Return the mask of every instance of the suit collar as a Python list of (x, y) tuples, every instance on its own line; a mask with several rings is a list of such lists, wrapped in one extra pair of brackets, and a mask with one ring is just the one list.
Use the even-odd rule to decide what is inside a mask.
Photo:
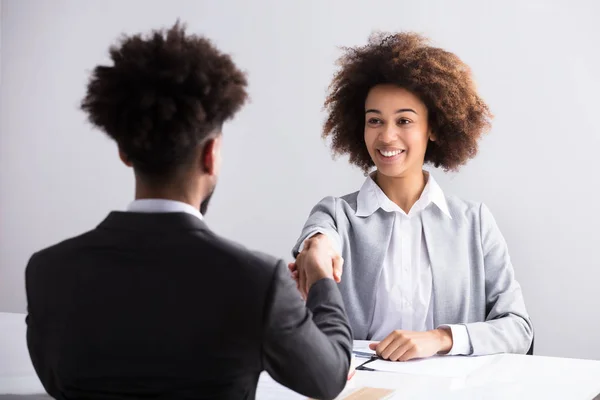
[(145, 232), (151, 231), (156, 232), (195, 230), (210, 230), (204, 221), (191, 214), (183, 212), (153, 213), (125, 212), (113, 211), (98, 225), (98, 229), (123, 230)]
[(178, 212), (184, 212), (194, 216), (202, 220), (203, 217), (198, 208), (183, 202), (166, 199), (154, 198), (150, 199), (138, 199), (129, 204), (127, 211), (143, 213), (155, 213)]

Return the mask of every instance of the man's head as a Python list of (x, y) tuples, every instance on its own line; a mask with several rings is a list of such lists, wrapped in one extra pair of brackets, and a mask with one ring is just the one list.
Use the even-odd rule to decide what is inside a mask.
[(178, 23), (170, 29), (154, 31), (147, 36), (137, 35), (122, 38), (117, 45), (110, 47), (111, 66), (98, 66), (94, 69), (81, 107), (88, 115), (90, 122), (116, 141), (121, 159), (135, 170), (138, 195), (144, 193), (141, 197), (155, 197), (176, 198), (199, 207), (201, 201), (204, 211), (216, 184), (220, 163), (221, 128), (223, 123), (233, 117), (246, 100), (246, 77), (235, 65), (229, 56), (218, 51), (207, 38), (186, 34), (184, 27)]

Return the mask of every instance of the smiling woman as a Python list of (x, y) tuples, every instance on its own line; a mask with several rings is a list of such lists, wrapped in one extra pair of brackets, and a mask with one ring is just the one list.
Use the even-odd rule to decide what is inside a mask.
[[(379, 341), (373, 347), (381, 357), (392, 360), (407, 360), (441, 354), (480, 355), (505, 352), (526, 353), (532, 341), (533, 331), (503, 237), (487, 207), (482, 204), (447, 196), (423, 167), (426, 162), (447, 170), (456, 170), (477, 154), (479, 138), (490, 128), (491, 113), (477, 92), (468, 66), (452, 53), (429, 45), (426, 39), (412, 32), (385, 36), (373, 36), (366, 46), (346, 49), (325, 103), (329, 114), (324, 129), (324, 137), (332, 139), (333, 153), (349, 155), (350, 162), (367, 173), (374, 167), (360, 190), (342, 197), (326, 197), (314, 207), (294, 249), (293, 253), (317, 251), (318, 247), (304, 246), (306, 239), (325, 234), (331, 244), (326, 250), (334, 260), (341, 255), (344, 262), (336, 273), (355, 338)], [(300, 288), (304, 288), (303, 256), (291, 268)]]
[(427, 147), (429, 141), (435, 141), (436, 137), (431, 131), (428, 121), (428, 109), (419, 98), (409, 91), (395, 85), (384, 84), (375, 86), (369, 93), (365, 101), (366, 117), (364, 132), (365, 143), (371, 159), (377, 166), (379, 173), (385, 176), (400, 176), (414, 169), (419, 175), (422, 168)]
[(477, 92), (469, 67), (454, 54), (442, 49), (430, 46), (427, 39), (414, 33), (402, 33), (394, 35), (373, 35), (366, 46), (347, 49), (339, 61), (341, 68), (334, 78), (325, 105), (329, 113), (323, 135), (332, 139), (332, 148), (335, 154), (348, 154), (352, 163), (367, 171), (376, 164), (364, 144), (365, 100), (374, 88), (380, 85), (393, 86), (404, 89), (404, 97), (412, 97), (409, 104), (424, 106), (427, 114), (422, 116), (430, 131), (435, 133), (436, 143), (426, 148), (425, 161), (448, 170), (456, 170), (477, 154), (478, 139), (490, 128), (491, 112)]

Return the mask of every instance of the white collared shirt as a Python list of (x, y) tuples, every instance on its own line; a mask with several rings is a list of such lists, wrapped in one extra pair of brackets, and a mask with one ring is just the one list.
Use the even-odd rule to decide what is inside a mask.
[(199, 210), (189, 204), (173, 200), (163, 199), (140, 199), (132, 202), (127, 208), (127, 212), (150, 213), (174, 213), (181, 212), (193, 215), (203, 221), (203, 217)]
[[(427, 183), (420, 197), (407, 214), (397, 205), (390, 200), (370, 176), (366, 179), (357, 196), (357, 216), (368, 217), (381, 208), (394, 221), (389, 246), (384, 257), (382, 271), (377, 285), (374, 315), (369, 331), (370, 340), (381, 341), (394, 330), (428, 331), (433, 329), (433, 280), (428, 251), (423, 234), (422, 213), (431, 212), (431, 207), (438, 207), (448, 218), (452, 218), (443, 191), (431, 175), (427, 174)], [(464, 325), (443, 325), (439, 327), (452, 330), (453, 346), (448, 355), (466, 355), (471, 353), (471, 344), (467, 329)], [(319, 229), (308, 236), (319, 233), (326, 234), (341, 255), (341, 245), (338, 241), (339, 234)]]

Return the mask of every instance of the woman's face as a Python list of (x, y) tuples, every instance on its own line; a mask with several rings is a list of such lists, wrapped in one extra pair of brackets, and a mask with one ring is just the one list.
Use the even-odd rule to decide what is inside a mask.
[(428, 121), (428, 111), (424, 103), (415, 95), (407, 90), (395, 85), (387, 84), (374, 86), (369, 92), (365, 102), (365, 122), (364, 139), (369, 153), (379, 173), (391, 177), (402, 177), (415, 172), (421, 173), (424, 161), (425, 153), (429, 140), (436, 140), (429, 130)]

